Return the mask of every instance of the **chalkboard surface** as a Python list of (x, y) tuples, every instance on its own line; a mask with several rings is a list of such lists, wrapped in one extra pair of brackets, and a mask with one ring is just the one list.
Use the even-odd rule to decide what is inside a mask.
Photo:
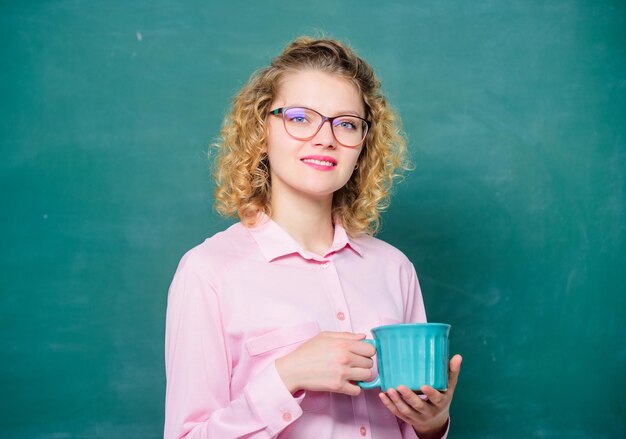
[(164, 392), (163, 338), (167, 288), (182, 253), (230, 223), (213, 213), (207, 145), (215, 139), (230, 99), (254, 69), (266, 64), (289, 40), (301, 34), (325, 34), (346, 40), (376, 68), (392, 104), (401, 112), (416, 168), (396, 190), (380, 236), (403, 250), (415, 264), (421, 282), (430, 320), (452, 323), (451, 351), (463, 353), (465, 361), (452, 412), (452, 438), (549, 438), (626, 437), (625, 229), (626, 113), (626, 4), (622, 1), (351, 1), (296, 2), (128, 1), (85, 2), (67, 1), (3, 1), (0, 5), (0, 238), (0, 438), (156, 438), (162, 435)]

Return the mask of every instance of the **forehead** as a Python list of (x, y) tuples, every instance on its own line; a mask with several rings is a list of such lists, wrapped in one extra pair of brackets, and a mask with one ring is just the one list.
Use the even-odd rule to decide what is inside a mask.
[(286, 73), (281, 79), (278, 85), (278, 91), (273, 104), (277, 106), (298, 105), (309, 107), (329, 116), (344, 112), (355, 113), (364, 116), (364, 105), (363, 100), (356, 85), (345, 77), (316, 70), (304, 70)]

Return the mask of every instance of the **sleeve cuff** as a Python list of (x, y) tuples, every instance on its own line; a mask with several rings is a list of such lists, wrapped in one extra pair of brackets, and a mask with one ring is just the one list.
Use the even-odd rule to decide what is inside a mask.
[(446, 430), (442, 437), (442, 439), (446, 439), (448, 435), (450, 427), (451, 420), (448, 417), (447, 423)]
[(302, 415), (302, 410), (299, 403), (304, 397), (304, 392), (296, 398), (291, 394), (280, 377), (273, 361), (268, 366), (259, 373), (253, 380), (249, 382), (245, 389), (245, 395), (249, 405), (255, 412), (258, 417), (266, 424), (268, 429), (272, 435), (276, 435), (296, 420)]
[[(412, 427), (412, 426), (406, 423), (402, 423), (402, 437), (406, 439), (412, 438), (416, 438), (419, 439), (419, 437), (415, 431)], [(447, 423), (446, 430), (444, 434), (442, 435), (441, 439), (446, 439), (448, 435), (450, 427), (451, 420), (448, 417)]]

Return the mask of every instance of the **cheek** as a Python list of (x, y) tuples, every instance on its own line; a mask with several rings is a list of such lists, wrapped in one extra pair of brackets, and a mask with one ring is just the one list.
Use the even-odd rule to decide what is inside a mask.
[(290, 169), (294, 157), (290, 150), (292, 150), (287, 140), (275, 135), (273, 136), (269, 135), (266, 145), (266, 152), (272, 172), (285, 172), (286, 169)]
[(352, 157), (351, 164), (352, 162), (353, 167), (358, 163), (359, 163), (360, 156), (362, 151), (358, 151), (357, 153), (356, 151)]
[(276, 143), (276, 142), (280, 137), (281, 131), (280, 127), (276, 122), (278, 121), (270, 119), (266, 126), (266, 141), (268, 149), (272, 145)]
[(268, 159), (270, 164), (276, 160), (276, 158), (281, 156), (280, 149), (280, 142), (278, 142), (270, 136), (267, 140), (265, 148)]
[(270, 129), (268, 129), (267, 135), (266, 148), (268, 151), (268, 153), (273, 150), (274, 151), (286, 150), (290, 148), (290, 143), (291, 138), (289, 138), (281, 127), (273, 125), (270, 125)]

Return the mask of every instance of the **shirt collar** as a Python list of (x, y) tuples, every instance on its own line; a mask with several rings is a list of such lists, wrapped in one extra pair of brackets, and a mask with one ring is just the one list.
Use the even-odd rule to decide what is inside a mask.
[(332, 254), (340, 251), (347, 247), (351, 249), (360, 256), (362, 256), (362, 249), (349, 236), (339, 221), (335, 221), (335, 226), (333, 242), (330, 248), (325, 255), (321, 256), (313, 253), (306, 250), (279, 225), (270, 218), (265, 213), (260, 213), (256, 225), (248, 229), (253, 239), (257, 242), (264, 257), (270, 262), (281, 257), (293, 254), (300, 254), (304, 259), (322, 260), (327, 258)]

